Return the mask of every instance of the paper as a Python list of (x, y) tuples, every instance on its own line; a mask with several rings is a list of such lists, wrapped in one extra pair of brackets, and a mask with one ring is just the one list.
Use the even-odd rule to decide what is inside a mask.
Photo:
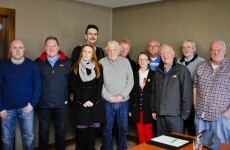
[(150, 140), (157, 142), (169, 145), (176, 147), (179, 147), (189, 142), (189, 141), (176, 138), (168, 136), (163, 135), (152, 139)]

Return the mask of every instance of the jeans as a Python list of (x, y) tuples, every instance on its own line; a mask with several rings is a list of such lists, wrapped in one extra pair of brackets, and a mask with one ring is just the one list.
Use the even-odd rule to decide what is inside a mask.
[(2, 129), (2, 146), (3, 150), (13, 150), (14, 148), (14, 142), (15, 134), (16, 122), (18, 119), (18, 122), (21, 132), (23, 147), (24, 150), (33, 150), (34, 148), (34, 113), (33, 109), (30, 113), (24, 113), (22, 109), (23, 109), (22, 107), (21, 109), (9, 110), (7, 110), (7, 118), (5, 119), (1, 119), (2, 125), (1, 123)]
[(182, 120), (180, 116), (166, 116), (162, 115), (160, 116), (161, 115), (157, 116), (157, 136), (163, 135), (167, 135), (172, 132), (176, 132), (183, 133), (184, 125), (184, 121)]
[(55, 144), (56, 150), (65, 150), (65, 126), (66, 112), (66, 108), (39, 108), (38, 112), (39, 116), (39, 149), (42, 150), (48, 150), (49, 141), (50, 123), (52, 118), (54, 119), (55, 137)]
[(117, 149), (120, 150), (125, 150), (126, 148), (126, 139), (128, 132), (128, 111), (129, 105), (128, 101), (117, 103), (110, 103), (105, 100), (104, 101), (104, 106), (106, 114), (106, 120), (103, 129), (103, 134), (104, 150), (113, 150), (112, 131), (115, 117), (116, 117), (118, 129), (118, 144)]
[(216, 134), (220, 139), (221, 141), (221, 143), (226, 143), (230, 142), (230, 117), (226, 117), (224, 116), (215, 121), (208, 121), (201, 119), (203, 118), (198, 118), (196, 114), (195, 116), (195, 120), (196, 134), (197, 135), (202, 131), (206, 129), (207, 130), (209, 130)]

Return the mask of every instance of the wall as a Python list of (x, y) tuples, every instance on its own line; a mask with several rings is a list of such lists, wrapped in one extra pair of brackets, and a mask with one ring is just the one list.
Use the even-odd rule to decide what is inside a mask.
[[(230, 30), (229, 26), (230, 22), (230, 0), (165, 0), (165, 1), (133, 6), (128, 7), (124, 7), (113, 9), (113, 26), (112, 31), (113, 35), (113, 39), (118, 40), (125, 38), (127, 38), (131, 40), (133, 46), (131, 55), (135, 60), (139, 52), (145, 50), (148, 41), (152, 39), (156, 39), (163, 43), (171, 44), (176, 52), (177, 57), (181, 57), (181, 48), (182, 42), (186, 39), (194, 40), (197, 46), (197, 51), (202, 57), (209, 58), (209, 54), (208, 52), (211, 41), (215, 39), (222, 39), (226, 41), (227, 49), (230, 45)], [(227, 51), (227, 57), (230, 58), (230, 53)]]
[(16, 9), (16, 38), (24, 40), (27, 49), (26, 56), (34, 59), (39, 56), (43, 50), (43, 46), (46, 36), (53, 35), (57, 37), (60, 43), (61, 49), (65, 52), (67, 56), (70, 56), (74, 47), (79, 44), (85, 41), (84, 36), (84, 32), (87, 25), (91, 23), (98, 25), (99, 29), (99, 39), (97, 44), (104, 48), (108, 40), (111, 39), (112, 33), (112, 9), (83, 3), (77, 2), (73, 0), (0, 0), (0, 7), (3, 7)]
[[(37, 58), (43, 51), (43, 47), (46, 36), (53, 35), (58, 37), (61, 49), (65, 52), (67, 56), (70, 56), (74, 47), (79, 44), (85, 41), (84, 36), (85, 29), (88, 24), (92, 23), (98, 25), (99, 29), (99, 38), (97, 44), (104, 48), (108, 40), (110, 40), (112, 36), (112, 9), (78, 2), (71, 0), (0, 0), (0, 7), (12, 8), (16, 10), (16, 38), (21, 39), (25, 42), (26, 50), (26, 56), (32, 59)], [(70, 139), (74, 138), (75, 132), (72, 126), (68, 124), (68, 114), (67, 117), (67, 124), (66, 139)], [(23, 149), (22, 146), (20, 132), (17, 126), (16, 136), (16, 140), (17, 150)], [(35, 116), (35, 146), (38, 147), (38, 118), (36, 113)], [(54, 135), (53, 126), (52, 124), (50, 135), (50, 143), (54, 143)]]

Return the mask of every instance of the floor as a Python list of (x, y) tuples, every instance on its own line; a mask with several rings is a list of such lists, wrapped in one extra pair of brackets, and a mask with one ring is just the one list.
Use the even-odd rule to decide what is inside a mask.
[[(97, 138), (96, 142), (95, 147), (96, 150), (100, 150), (100, 148), (102, 144), (102, 138)], [(127, 140), (126, 143), (127, 148), (137, 145), (137, 143), (132, 141)], [(67, 145), (66, 150), (75, 150), (75, 144), (73, 144), (68, 146)], [(116, 150), (116, 144), (115, 139), (113, 143), (114, 145), (113, 146), (114, 148), (112, 149)]]

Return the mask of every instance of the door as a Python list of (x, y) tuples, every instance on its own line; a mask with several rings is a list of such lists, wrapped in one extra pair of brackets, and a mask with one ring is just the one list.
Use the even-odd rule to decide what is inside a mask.
[(6, 59), (10, 57), (9, 49), (10, 47), (10, 43), (15, 37), (15, 11), (14, 9), (2, 8), (0, 6), (0, 62), (1, 62)]
[[(0, 6), (0, 63), (10, 57), (10, 51), (9, 53), (10, 43), (13, 39), (14, 41), (15, 35), (15, 11), (14, 9), (2, 8)], [(0, 140), (0, 150), (2, 149), (2, 140)], [(0, 138), (1, 136), (1, 126), (0, 128)]]

